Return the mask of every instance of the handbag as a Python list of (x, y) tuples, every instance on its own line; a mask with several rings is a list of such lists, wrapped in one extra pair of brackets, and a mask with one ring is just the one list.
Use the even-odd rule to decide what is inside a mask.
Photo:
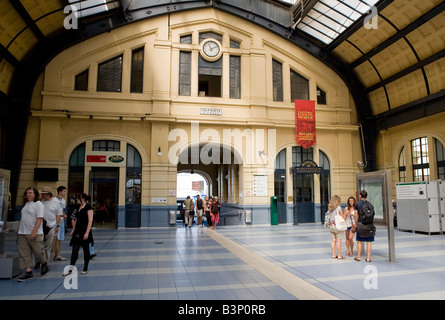
[(364, 224), (361, 222), (357, 222), (357, 232), (360, 237), (365, 238), (374, 236), (376, 231), (376, 228), (374, 224)]
[(347, 227), (345, 220), (341, 217), (339, 213), (337, 212), (335, 219), (336, 231), (344, 231), (348, 228)]
[(47, 226), (47, 222), (44, 218), (43, 220), (43, 221), (42, 225), (43, 224), (42, 228), (45, 235), (48, 234), (51, 229), (51, 228)]
[(330, 215), (328, 210), (325, 214), (324, 223), (324, 228), (328, 228), (326, 229), (330, 228)]

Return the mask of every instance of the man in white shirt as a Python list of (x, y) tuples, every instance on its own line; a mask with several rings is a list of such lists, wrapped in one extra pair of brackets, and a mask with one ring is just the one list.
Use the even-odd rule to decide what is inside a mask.
[(53, 242), (53, 246), (52, 250), (55, 254), (54, 259), (56, 261), (64, 261), (67, 259), (60, 255), (60, 244), (63, 239), (64, 241), (65, 230), (65, 226), (64, 222), (67, 217), (65, 211), (66, 203), (64, 198), (67, 192), (67, 191), (66, 187), (60, 185), (57, 189), (57, 195), (56, 199), (58, 199), (62, 211), (62, 215), (58, 224), (60, 226), (58, 230), (55, 234)]
[[(60, 221), (62, 214), (62, 210), (60, 206), (59, 200), (55, 197), (53, 199), (52, 189), (48, 187), (43, 187), (41, 192), (42, 198), (41, 202), (43, 203), (44, 207), (44, 215), (43, 219), (46, 221), (46, 225), (49, 229), (47, 233), (44, 234), (44, 248), (46, 260), (48, 262), (50, 261), (51, 249), (52, 249), (54, 236), (59, 230), (60, 225)], [(35, 269), (39, 269), (40, 265), (40, 261), (36, 258), (36, 262)]]
[(19, 268), (25, 269), (26, 272), (21, 275), (17, 278), (17, 281), (22, 282), (27, 280), (33, 278), (32, 267), (32, 254), (37, 259), (42, 261), (41, 275), (44, 276), (48, 270), (43, 245), (43, 236), (42, 223), (44, 212), (43, 204), (39, 200), (39, 191), (31, 186), (25, 190), (25, 205), (21, 211), (21, 215), (20, 224), (18, 232), (18, 242), (19, 264)]

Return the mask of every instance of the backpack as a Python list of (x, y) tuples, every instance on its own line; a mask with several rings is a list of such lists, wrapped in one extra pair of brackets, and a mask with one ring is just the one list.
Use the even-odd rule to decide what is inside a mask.
[(363, 200), (363, 203), (360, 209), (359, 213), (360, 221), (364, 224), (369, 224), (373, 223), (373, 219), (375, 214), (374, 207), (369, 201), (365, 200)]

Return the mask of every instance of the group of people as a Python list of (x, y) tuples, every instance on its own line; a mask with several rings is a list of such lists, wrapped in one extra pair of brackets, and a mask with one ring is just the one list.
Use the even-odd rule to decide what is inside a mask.
[[(353, 196), (349, 197), (344, 212), (340, 205), (341, 199), (338, 195), (334, 195), (331, 199), (328, 206), (328, 223), (332, 237), (331, 243), (332, 259), (345, 259), (341, 253), (341, 243), (344, 235), (345, 235), (346, 251), (346, 256), (353, 256), (354, 242), (354, 234), (356, 234), (357, 248), (357, 254), (354, 260), (357, 261), (361, 261), (361, 254), (363, 243), (367, 243), (366, 254), (366, 261), (371, 262), (372, 243), (375, 239), (373, 233), (361, 233), (362, 231), (356, 228), (359, 225), (364, 223), (362, 214), (359, 214), (365, 202), (368, 202), (366, 190), (360, 191), (360, 199), (357, 203)], [(346, 230), (338, 230), (335, 218), (339, 214), (346, 223)], [(365, 221), (375, 231), (375, 227), (373, 223), (373, 218), (374, 214), (372, 214), (372, 222)]]
[(198, 194), (195, 203), (189, 195), (184, 202), (184, 226), (191, 228), (194, 220), (195, 210), (197, 215), (197, 223), (199, 227), (203, 227), (203, 225), (207, 225), (210, 229), (215, 229), (219, 221), (220, 211), (221, 204), (217, 196), (213, 197), (205, 196), (203, 200)]
[[(24, 193), (24, 206), (21, 211), (21, 216), (18, 235), (19, 268), (25, 269), (25, 273), (21, 274), (17, 279), (20, 283), (33, 277), (33, 256), (35, 262), (34, 269), (40, 269), (41, 276), (44, 276), (50, 269), (48, 264), (50, 260), (51, 252), (54, 251), (54, 261), (63, 261), (67, 260), (60, 255), (60, 242), (64, 239), (65, 231), (65, 227), (64, 223), (67, 217), (65, 211), (65, 203), (66, 187), (60, 185), (57, 189), (57, 196), (53, 197), (52, 189), (48, 187), (43, 187), (41, 191), (33, 187), (27, 188)], [(78, 252), (81, 246), (84, 252), (84, 264), (82, 274), (88, 273), (88, 263), (90, 259), (90, 244), (93, 244), (93, 238), (91, 230), (93, 219), (93, 210), (89, 203), (90, 197), (85, 194), (78, 195), (78, 209), (71, 216), (72, 222), (72, 226), (70, 246), (72, 246), (72, 251), (69, 271), (63, 273), (67, 276), (73, 269), (78, 257)]]

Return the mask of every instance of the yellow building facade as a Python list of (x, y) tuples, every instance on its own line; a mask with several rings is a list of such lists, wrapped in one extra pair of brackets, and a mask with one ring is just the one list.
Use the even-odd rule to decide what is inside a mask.
[[(356, 175), (364, 170), (356, 163), (363, 162), (362, 144), (355, 106), (347, 86), (337, 74), (323, 63), (285, 39), (251, 22), (211, 8), (160, 16), (123, 26), (81, 42), (60, 53), (49, 62), (34, 89), (18, 189), (23, 190), (30, 185), (35, 185), (34, 168), (52, 168), (58, 171), (57, 181), (37, 181), (37, 187), (66, 185), (70, 196), (83, 191), (90, 194), (95, 202), (112, 197), (115, 205), (115, 227), (161, 227), (171, 225), (170, 212), (177, 209), (177, 173), (193, 171), (205, 177), (209, 185), (208, 194), (220, 197), (223, 203), (223, 222), (228, 223), (271, 224), (270, 197), (278, 196), (280, 204), (280, 223), (320, 222), (330, 195), (339, 194), (344, 202), (351, 195), (356, 196)], [(379, 169), (391, 170), (394, 187), (399, 180), (400, 167), (405, 167), (406, 174), (412, 174), (411, 140), (427, 136), (430, 149), (436, 150), (435, 141), (445, 144), (442, 113), (418, 121), (382, 131), (377, 137), (377, 165)], [(295, 139), (295, 111), (292, 80), (296, 78), (307, 84), (307, 100), (315, 100), (317, 144), (308, 150), (298, 146)], [(291, 169), (306, 159), (323, 168), (323, 174), (313, 174), (296, 178)], [(214, 58), (202, 45), (210, 39), (215, 40), (220, 50)], [(438, 179), (438, 167), (430, 166), (430, 179)], [(400, 155), (404, 148), (406, 160), (404, 166), (400, 166)], [(317, 100), (320, 92), (326, 97), (325, 101)], [(430, 158), (436, 157), (436, 151), (431, 151)]]

